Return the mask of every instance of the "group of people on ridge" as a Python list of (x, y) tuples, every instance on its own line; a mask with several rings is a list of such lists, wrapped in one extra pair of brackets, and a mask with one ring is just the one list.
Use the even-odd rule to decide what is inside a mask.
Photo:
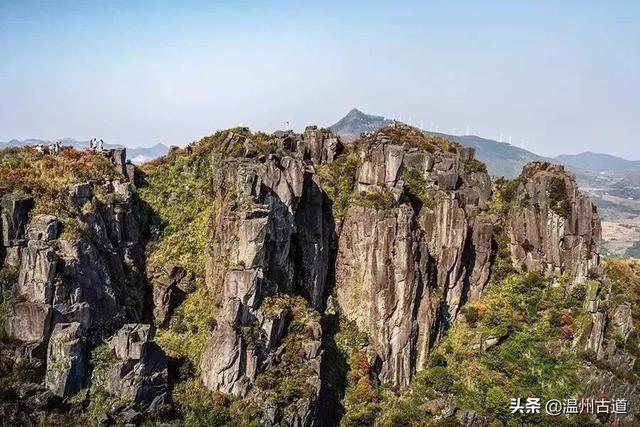
[(95, 152), (96, 151), (100, 152), (104, 151), (104, 142), (102, 139), (98, 140), (97, 138), (92, 138), (89, 142), (89, 148), (90, 150)]
[(56, 141), (52, 143), (49, 143), (48, 146), (44, 146), (46, 145), (40, 143), (36, 145), (35, 149), (38, 153), (43, 154), (47, 154), (52, 156), (56, 156), (60, 153), (62, 145), (62, 141)]

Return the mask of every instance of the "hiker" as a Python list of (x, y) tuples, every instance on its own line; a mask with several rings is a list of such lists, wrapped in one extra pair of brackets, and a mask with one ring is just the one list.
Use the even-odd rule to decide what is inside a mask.
[(42, 144), (37, 144), (35, 148), (36, 150), (39, 154), (43, 154), (44, 152), (44, 148)]
[(48, 146), (48, 154), (51, 156), (55, 155), (54, 154), (55, 147), (53, 143), (50, 143)]
[(95, 138), (92, 138), (89, 142), (89, 147), (90, 151), (95, 151), (96, 147)]
[(98, 144), (98, 151), (101, 152), (104, 150), (104, 142), (101, 138)]
[(60, 141), (56, 141), (55, 143), (55, 147), (54, 152), (57, 157), (60, 153), (62, 142)]

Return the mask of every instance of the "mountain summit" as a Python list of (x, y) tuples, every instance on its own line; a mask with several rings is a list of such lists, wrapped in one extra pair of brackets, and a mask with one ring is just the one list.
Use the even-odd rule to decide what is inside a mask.
[[(503, 176), (511, 179), (517, 177), (526, 163), (534, 161), (551, 161), (551, 160), (521, 148), (506, 143), (471, 135), (459, 136), (433, 132), (427, 132), (423, 130), (425, 133), (446, 138), (462, 145), (475, 148), (477, 158), (486, 164), (488, 171), (490, 175)], [(382, 116), (370, 115), (354, 108), (344, 117), (329, 128), (347, 142), (355, 140), (364, 132), (373, 132), (386, 126), (393, 121)]]
[(357, 139), (363, 131), (375, 131), (391, 123), (391, 120), (387, 119), (383, 116), (370, 115), (363, 112), (354, 107), (348, 114), (333, 125), (329, 127), (333, 132), (339, 135), (344, 141), (351, 141)]

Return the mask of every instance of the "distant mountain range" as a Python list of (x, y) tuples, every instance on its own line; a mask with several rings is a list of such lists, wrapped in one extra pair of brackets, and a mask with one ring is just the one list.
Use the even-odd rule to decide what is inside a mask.
[(393, 121), (382, 116), (378, 116), (366, 114), (357, 109), (353, 108), (348, 114), (333, 125), (329, 127), (333, 132), (337, 134), (345, 141), (349, 142), (358, 138), (362, 132), (371, 132), (381, 128), (390, 124)]
[[(139, 147), (131, 148), (127, 147), (127, 159), (137, 164), (165, 155), (170, 148), (162, 144), (157, 144), (150, 147)], [(19, 140), (15, 139), (5, 142), (0, 142), (0, 149), (11, 147), (33, 146), (39, 144), (48, 144), (54, 141), (52, 141), (30, 138), (31, 139)], [(64, 138), (59, 140), (66, 146), (71, 146), (77, 149), (87, 148), (89, 145), (89, 141), (81, 141), (70, 138)], [(105, 143), (105, 149), (120, 148), (125, 148), (124, 146), (116, 144), (111, 144)]]
[[(533, 161), (547, 161), (564, 164), (575, 170), (580, 175), (579, 171), (599, 172), (623, 172), (640, 170), (640, 161), (632, 161), (606, 154), (588, 152), (572, 155), (561, 155), (554, 158), (545, 157), (507, 143), (472, 135), (465, 135), (461, 136), (425, 131), (425, 133), (441, 136), (459, 143), (476, 149), (476, 157), (487, 165), (488, 170), (491, 175), (502, 176), (513, 178), (519, 175), (524, 164)], [(344, 141), (356, 140), (363, 131), (374, 131), (389, 124), (393, 121), (380, 116), (366, 114), (359, 110), (354, 108), (344, 117), (330, 127), (333, 132), (341, 136)]]
[[(487, 165), (489, 173), (493, 175), (501, 175), (509, 178), (513, 178), (519, 175), (523, 165), (531, 161), (554, 161), (552, 160), (506, 143), (471, 135), (460, 136), (424, 131), (431, 134), (442, 136), (466, 146), (470, 146), (476, 148), (476, 157)], [(376, 130), (393, 122), (381, 116), (369, 115), (357, 109), (353, 109), (345, 116), (329, 128), (348, 142), (357, 138), (363, 132)]]
[(633, 161), (607, 154), (599, 153), (595, 153), (587, 151), (579, 154), (571, 155), (559, 155), (554, 159), (568, 166), (580, 169), (605, 172), (623, 172), (640, 170), (640, 161)]
[[(603, 254), (610, 256), (625, 256), (640, 257), (640, 161), (632, 161), (606, 154), (588, 152), (572, 155), (562, 155), (551, 159), (506, 143), (471, 135), (459, 136), (440, 133), (426, 132), (444, 137), (466, 146), (475, 147), (476, 157), (487, 165), (488, 172), (492, 175), (514, 178), (520, 174), (523, 165), (531, 161), (548, 161), (563, 164), (575, 173), (577, 181), (583, 191), (587, 193), (597, 206), (602, 219), (603, 235)], [(354, 109), (329, 128), (347, 141), (355, 140), (363, 131), (373, 131), (389, 124), (391, 120), (378, 116), (366, 114), (359, 110)]]

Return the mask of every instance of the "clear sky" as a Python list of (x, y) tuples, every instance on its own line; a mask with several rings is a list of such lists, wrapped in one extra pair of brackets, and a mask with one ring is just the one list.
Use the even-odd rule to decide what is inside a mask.
[(298, 131), (308, 124), (331, 125), (353, 107), (450, 133), (453, 129), (507, 141), (546, 156), (591, 150), (640, 159), (640, 1), (358, 1), (150, 1), (0, 0), (0, 140), (68, 137), (86, 139), (97, 136), (109, 142), (140, 146), (157, 143), (182, 144), (222, 128), (242, 123), (256, 129), (273, 130), (284, 127), (287, 120)]

